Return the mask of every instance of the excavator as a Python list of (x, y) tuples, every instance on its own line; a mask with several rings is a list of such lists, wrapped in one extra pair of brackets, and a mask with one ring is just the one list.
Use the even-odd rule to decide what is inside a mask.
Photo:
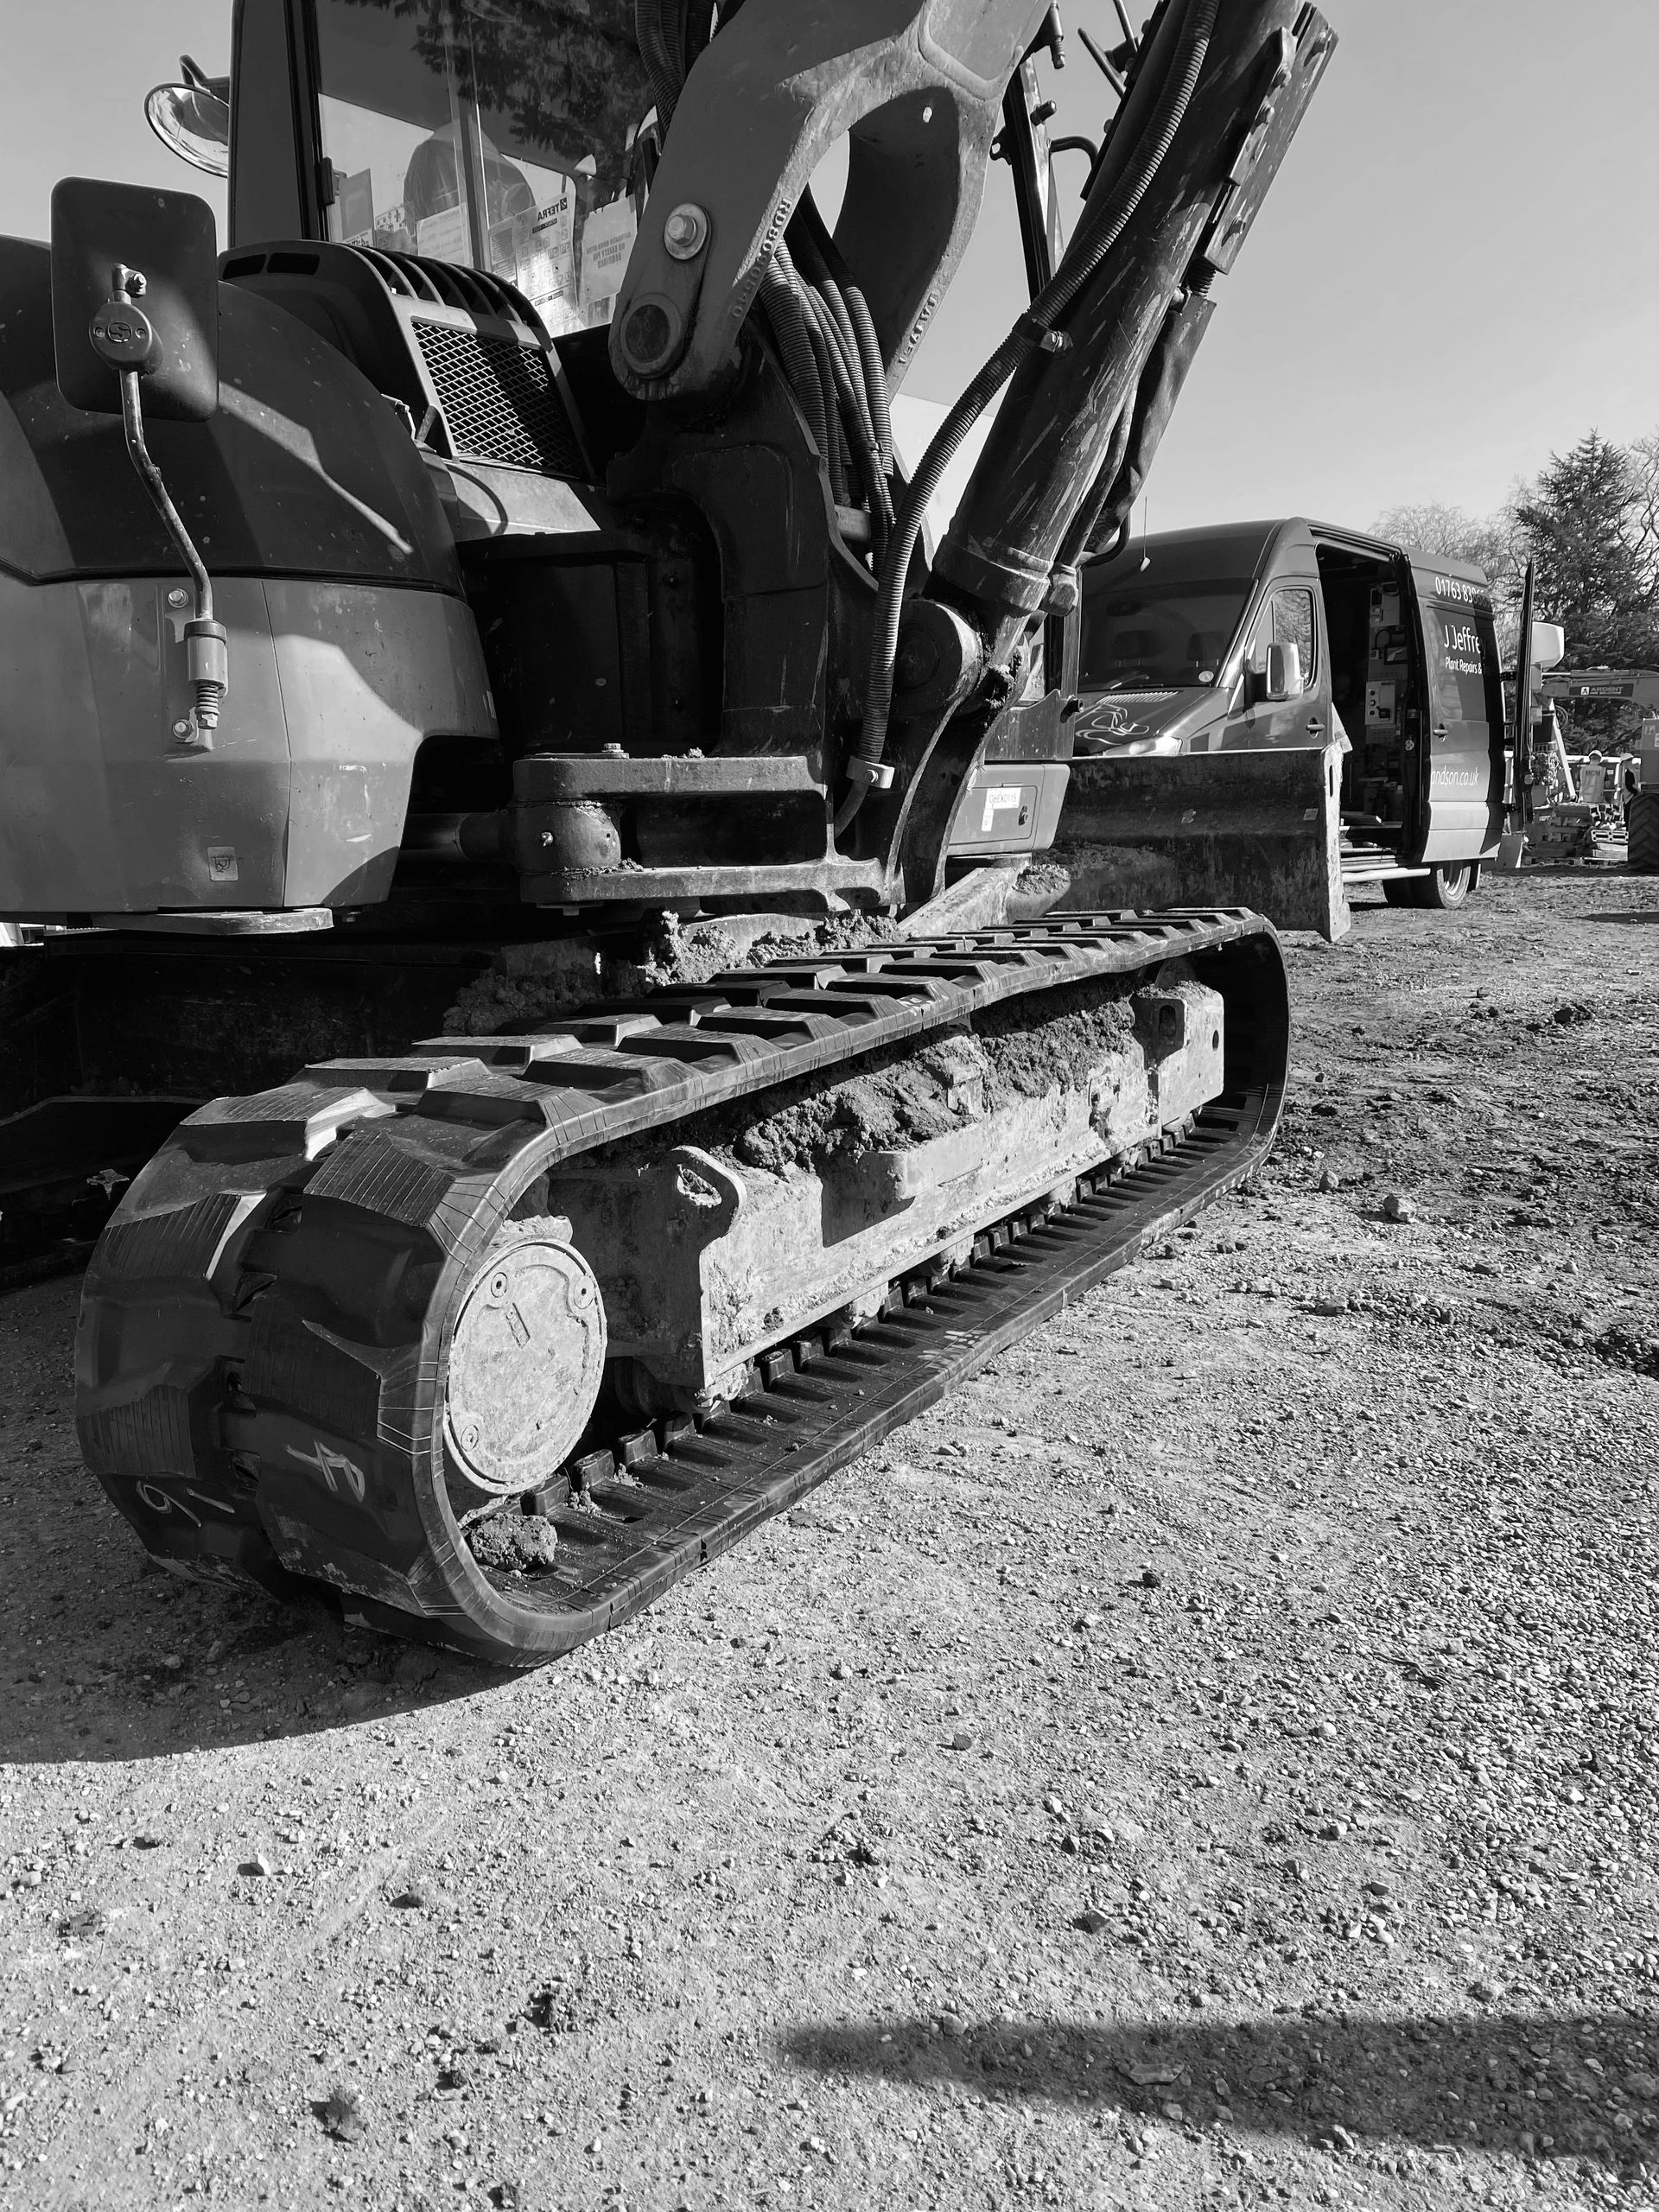
[[(175, 1572), (327, 1595), (348, 1619), (517, 1668), (538, 1664), (634, 1614), (1256, 1168), (1274, 1139), (1288, 1061), (1286, 972), (1272, 928), (1243, 910), (985, 918), (973, 886), (1053, 837), (1077, 714), (1078, 558), (1148, 448), (1335, 43), (1308, 0), (1169, 0), (1098, 60), (1112, 101), (1065, 240), (1046, 130), (1065, 32), (1039, 0), (235, 0), (227, 79), (194, 67), (149, 110), (179, 151), (228, 174), (228, 243), (195, 194), (69, 177), (54, 188), (50, 244), (0, 239), (0, 894), (7, 1127), (119, 1192), (86, 1266), (75, 1351), (78, 1433), (86, 1463), (154, 1558)], [(1029, 298), (906, 477), (893, 450), (891, 402), (971, 238), (994, 163), (1012, 178)], [(921, 524), (953, 454), (1001, 399), (943, 539)], [(844, 145), (845, 190), (830, 220), (813, 181)]]

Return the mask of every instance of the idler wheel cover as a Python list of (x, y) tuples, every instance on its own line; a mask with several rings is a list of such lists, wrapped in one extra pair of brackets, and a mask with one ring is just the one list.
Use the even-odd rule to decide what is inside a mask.
[(586, 1259), (558, 1233), (569, 1227), (561, 1221), (517, 1223), (495, 1242), (461, 1303), (449, 1349), (444, 1420), (445, 1445), (456, 1468), (474, 1486), (499, 1496), (528, 1490), (550, 1478), (569, 1456), (587, 1425), (601, 1385), (607, 1347), (607, 1324), (598, 1282)]

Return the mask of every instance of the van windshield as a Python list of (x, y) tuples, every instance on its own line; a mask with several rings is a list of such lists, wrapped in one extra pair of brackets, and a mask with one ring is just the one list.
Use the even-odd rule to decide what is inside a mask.
[(607, 321), (636, 231), (636, 207), (629, 188), (631, 148), (653, 99), (633, 36), (632, 0), (316, 0), (321, 114), (325, 157), (334, 174), (328, 235), (340, 241), (469, 265), (512, 282), (534, 302), (552, 333)]
[(1250, 579), (1198, 581), (1173, 587), (1155, 585), (1151, 579), (1096, 579), (1084, 570), (1079, 672), (1079, 687), (1092, 692), (1173, 689), (1214, 683), (1238, 629), (1251, 588)]

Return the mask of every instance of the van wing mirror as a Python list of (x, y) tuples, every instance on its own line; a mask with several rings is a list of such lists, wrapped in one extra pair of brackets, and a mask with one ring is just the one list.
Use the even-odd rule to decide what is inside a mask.
[[(213, 215), (207, 203), (194, 195), (72, 177), (58, 182), (52, 194), (52, 299), (57, 383), (67, 402), (85, 412), (123, 414), (122, 371), (137, 370), (146, 414), (156, 419), (202, 422), (218, 408), (218, 260)], [(143, 280), (138, 290), (116, 283), (117, 269)]]
[(1293, 642), (1268, 644), (1265, 652), (1265, 670), (1262, 681), (1261, 696), (1265, 703), (1282, 703), (1300, 695), (1302, 686), (1299, 645)]
[(1529, 650), (1526, 657), (1529, 666), (1540, 671), (1547, 671), (1557, 666), (1564, 656), (1566, 646), (1565, 631), (1562, 626), (1534, 619), (1528, 624)]

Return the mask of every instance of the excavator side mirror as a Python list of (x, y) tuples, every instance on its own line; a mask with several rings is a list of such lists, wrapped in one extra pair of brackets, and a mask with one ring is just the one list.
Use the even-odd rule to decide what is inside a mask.
[(181, 160), (208, 175), (223, 179), (229, 174), (230, 78), (213, 78), (187, 54), (180, 59), (183, 81), (156, 86), (148, 95), (144, 104), (145, 117), (156, 137)]
[[(213, 416), (218, 408), (218, 263), (213, 215), (207, 203), (192, 194), (71, 177), (58, 182), (52, 194), (52, 291), (57, 382), (66, 401), (86, 412), (122, 415), (122, 370), (138, 370), (145, 415), (155, 419), (201, 422)], [(137, 289), (117, 282), (116, 270), (143, 279)]]

